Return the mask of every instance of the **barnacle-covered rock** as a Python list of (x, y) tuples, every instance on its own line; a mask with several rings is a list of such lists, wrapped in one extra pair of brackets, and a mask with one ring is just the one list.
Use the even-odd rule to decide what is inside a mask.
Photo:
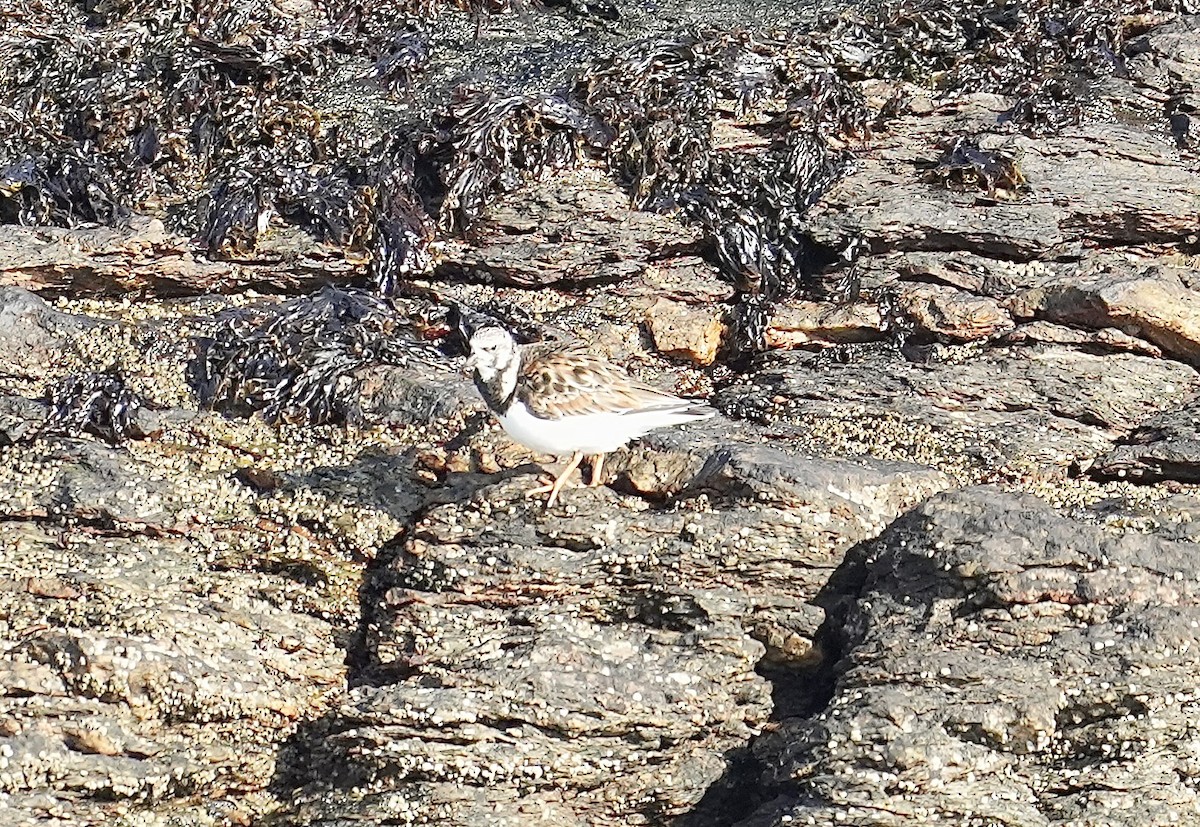
[[(1106, 827), (1186, 821), (1200, 806), (1198, 794), (1173, 768), (1193, 761), (1191, 746), (1199, 735), (1191, 676), (1200, 665), (1200, 601), (1194, 529), (1188, 527), (1197, 500), (1184, 496), (1158, 510), (1091, 507), (1069, 516), (1039, 500), (981, 487), (939, 494), (893, 523), (883, 535), (851, 552), (824, 594), (832, 611), (826, 644), (840, 655), (831, 677), (831, 699), (819, 716), (794, 718), (763, 738), (756, 753), (767, 765), (766, 784), (778, 792), (741, 824), (765, 827), (805, 824), (901, 825), (918, 812), (931, 823), (1084, 825)], [(1138, 530), (1128, 526), (1141, 517), (1153, 528)]]
[[(12, 219), (74, 225), (0, 228), (0, 277), (56, 295), (62, 314), (18, 291), (0, 298), (0, 538), (0, 807), (18, 825), (52, 814), (64, 822), (521, 824), (754, 823), (920, 821), (913, 804), (950, 821), (1123, 823), (1186, 821), (1195, 797), (1179, 779), (1194, 734), (1193, 661), (1171, 662), (1100, 618), (1114, 602), (1179, 596), (1182, 546), (1113, 541), (1133, 562), (1026, 560), (1049, 536), (1069, 553), (1155, 526), (1194, 538), (1195, 497), (1152, 481), (1194, 481), (1196, 372), (1189, 364), (1188, 297), (1197, 288), (1194, 175), (1166, 118), (1191, 117), (1195, 35), (1180, 21), (1169, 49), (1135, 2), (1113, 11), (1113, 0), (904, 1), (836, 14), (763, 0), (613, 4), (619, 27), (591, 0), (522, 11), (505, 1), (348, 0), (186, 5), (41, 1), (0, 20), (0, 118), (15, 115), (0, 167), (29, 158), (94, 157), (97, 192), (68, 188), (65, 207), (35, 187), (0, 202)], [(487, 417), (458, 366), (461, 332), (500, 320), (526, 340), (577, 336), (650, 383), (710, 399), (739, 420), (655, 434), (608, 459), (606, 485), (575, 491), (551, 512), (523, 497), (542, 459), (510, 443)], [(108, 364), (163, 415), (161, 436), (119, 442), (40, 431), (47, 383), (77, 422), (122, 400), (117, 378), (87, 374)], [(660, 297), (736, 323), (731, 348), (703, 371), (656, 355), (642, 325)], [(977, 136), (980, 152), (1010, 152), (1037, 190), (1010, 204), (991, 158), (960, 152), (932, 187), (913, 166), (937, 157), (944, 136)], [(1078, 520), (984, 490), (921, 503), (952, 480), (1034, 490)], [(1127, 717), (1109, 693), (1130, 661), (1145, 671)], [(373, 285), (286, 301), (243, 293), (248, 279), (259, 292), (303, 292), (328, 281)], [(1038, 672), (1046, 632), (1075, 671)], [(1179, 638), (1169, 610), (1145, 638), (1166, 652)], [(1001, 567), (980, 553), (971, 536), (1010, 538)], [(198, 410), (181, 373), (193, 356), (192, 379), (220, 413)], [(1056, 680), (1085, 701), (1063, 707), (1043, 691)], [(104, 211), (106, 192), (133, 211), (129, 228)], [(914, 741), (891, 731), (922, 700)], [(1111, 106), (1119, 120), (1052, 130)], [(1135, 255), (1161, 255), (1161, 273), (1129, 265)], [(910, 506), (917, 509), (875, 545), (869, 539)], [(1153, 744), (1135, 704), (1154, 708)], [(74, 293), (100, 289), (121, 299), (79, 300)], [(70, 203), (90, 192), (96, 219)], [(890, 595), (897, 574), (918, 588)], [(1004, 668), (977, 670), (980, 650)]]
[(1200, 436), (1197, 426), (1200, 403), (1194, 400), (1181, 408), (1152, 417), (1119, 441), (1108, 453), (1100, 457), (1087, 470), (1091, 476), (1102, 479), (1128, 479), (1143, 483), (1168, 480), (1194, 484), (1200, 480)]

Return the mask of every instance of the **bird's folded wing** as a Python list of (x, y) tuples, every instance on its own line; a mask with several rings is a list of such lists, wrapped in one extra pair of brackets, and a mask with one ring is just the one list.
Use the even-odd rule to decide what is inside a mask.
[(636, 381), (619, 369), (580, 350), (543, 349), (535, 345), (527, 347), (516, 397), (536, 416), (547, 419), (556, 419), (568, 416), (605, 413), (623, 414), (637, 411), (670, 409), (689, 405), (689, 402)]

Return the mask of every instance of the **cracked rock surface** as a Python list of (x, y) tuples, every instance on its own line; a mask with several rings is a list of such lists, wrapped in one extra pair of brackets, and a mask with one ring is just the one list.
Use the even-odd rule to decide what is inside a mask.
[[(1159, 537), (1154, 531), (1121, 530), (1113, 515), (1088, 514), (1069, 519), (1033, 497), (1007, 495), (988, 488), (970, 488), (936, 496), (891, 525), (878, 539), (857, 547), (822, 598), (838, 616), (836, 681), (830, 703), (817, 717), (791, 721), (758, 743), (771, 784), (786, 793), (741, 824), (830, 823), (840, 820), (879, 825), (955, 819), (1002, 824), (1185, 824), (1200, 812), (1200, 798), (1191, 779), (1197, 738), (1195, 672), (1200, 588), (1196, 543)], [(1190, 519), (1195, 500), (1166, 507), (1167, 519)]]
[[(167, 202), (139, 189), (145, 212), (106, 226), (0, 226), (0, 823), (68, 825), (744, 825), (1157, 825), (1200, 823), (1196, 680), (1200, 592), (1197, 161), (1181, 122), (1200, 74), (1200, 26), (1162, 4), (1127, 24), (1132, 41), (1089, 88), (1090, 116), (1056, 130), (1015, 129), (1008, 97), (971, 89), (945, 99), (904, 78), (856, 76), (826, 92), (870, 107), (880, 122), (844, 143), (853, 161), (793, 228), (834, 263), (773, 296), (748, 268), (730, 274), (708, 228), (675, 209), (641, 210), (617, 173), (595, 158), (498, 186), (468, 234), (438, 232), (433, 264), (388, 301), (346, 288), (370, 283), (363, 250), (343, 250), (265, 212), (259, 242), (235, 256), (207, 256)], [(452, 339), (451, 304), (492, 312), (529, 335), (574, 335), (639, 377), (678, 394), (709, 397), (720, 417), (652, 435), (609, 457), (603, 486), (568, 488), (552, 510), (525, 496), (553, 463), (510, 442), (485, 413)], [(637, 39), (691, 22), (721, 29), (781, 23), (791, 13), (768, 3), (671, 4), (603, 24), (603, 4), (487, 16), (479, 43), (467, 14), (443, 8), (434, 61), (404, 101), (363, 81), (378, 57), (345, 52), (312, 110), (365, 113), (354, 129), (382, 131), (448, 99), (452, 80), (493, 75), (523, 92), (548, 88)], [(964, 138), (1019, 165), (1022, 187), (944, 186), (929, 174), (948, 139)], [(712, 153), (726, 161), (765, 152), (764, 119), (723, 98)], [(734, 348), (741, 310), (762, 301), (760, 350)], [(319, 8), (285, 3), (311, 34)], [(245, 60), (251, 46), (227, 42), (226, 59)], [(668, 141), (656, 161), (684, 153)]]

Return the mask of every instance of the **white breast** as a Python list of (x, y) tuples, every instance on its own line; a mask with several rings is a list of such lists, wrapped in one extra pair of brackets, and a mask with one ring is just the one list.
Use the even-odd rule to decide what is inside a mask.
[(534, 416), (522, 402), (514, 400), (508, 411), (498, 417), (506, 433), (516, 441), (537, 452), (556, 455), (567, 455), (578, 451), (585, 454), (601, 454), (616, 450), (653, 429), (703, 418), (678, 411), (642, 411), (623, 414), (611, 413), (596, 413), (573, 416), (558, 420), (542, 419)]

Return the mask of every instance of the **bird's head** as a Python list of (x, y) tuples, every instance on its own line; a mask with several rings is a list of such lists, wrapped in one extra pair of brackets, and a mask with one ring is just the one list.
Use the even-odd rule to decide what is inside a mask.
[(466, 363), (467, 370), (473, 370), (484, 381), (489, 381), (499, 374), (503, 373), (516, 362), (518, 356), (516, 342), (506, 330), (498, 327), (487, 327), (474, 332), (469, 341), (470, 355)]

